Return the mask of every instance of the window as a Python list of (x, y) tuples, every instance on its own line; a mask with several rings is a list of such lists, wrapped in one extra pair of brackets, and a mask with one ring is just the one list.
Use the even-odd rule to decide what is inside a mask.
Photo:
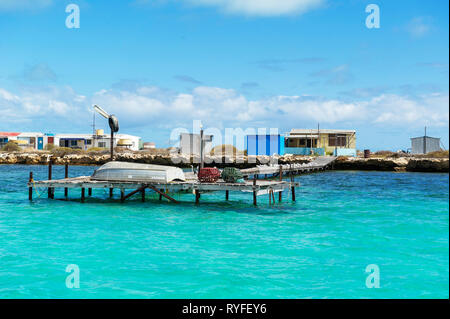
[(98, 142), (98, 147), (102, 148), (106, 148), (106, 142)]
[(73, 146), (77, 146), (77, 140), (71, 140), (71, 144), (69, 145)]
[(87, 141), (86, 139), (86, 145), (91, 145), (92, 144), (92, 140), (88, 139)]
[(347, 136), (344, 134), (329, 134), (328, 136), (329, 142), (328, 140), (328, 145), (331, 147), (345, 147), (347, 144)]

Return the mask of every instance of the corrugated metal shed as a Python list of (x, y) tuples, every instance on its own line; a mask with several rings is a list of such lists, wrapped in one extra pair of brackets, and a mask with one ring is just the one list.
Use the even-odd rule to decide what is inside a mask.
[(414, 154), (424, 154), (441, 150), (440, 143), (440, 138), (436, 138), (427, 136), (423, 136), (421, 137), (411, 138), (411, 153)]

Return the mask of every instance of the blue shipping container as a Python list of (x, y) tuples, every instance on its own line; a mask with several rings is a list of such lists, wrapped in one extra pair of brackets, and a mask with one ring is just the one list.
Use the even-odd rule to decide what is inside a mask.
[(247, 135), (247, 155), (265, 155), (269, 156), (274, 154), (283, 155), (284, 153), (284, 137), (278, 134), (279, 135)]

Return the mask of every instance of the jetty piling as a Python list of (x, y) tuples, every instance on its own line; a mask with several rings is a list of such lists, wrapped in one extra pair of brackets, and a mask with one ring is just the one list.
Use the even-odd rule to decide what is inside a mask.
[[(31, 186), (29, 186), (29, 200), (32, 201), (33, 195), (33, 187)], [(33, 172), (30, 172), (29, 175), (29, 184), (32, 184), (33, 182)]]
[[(69, 166), (66, 162), (65, 167), (65, 177), (67, 180), (68, 176), (68, 170)], [(68, 188), (66, 188), (68, 187), (64, 188), (64, 195), (67, 199), (68, 195)]]
[[(52, 180), (52, 166), (53, 162), (52, 158), (50, 158), (48, 164), (48, 180)], [(53, 189), (54, 188), (49, 187), (47, 190), (49, 199), (53, 199), (54, 198)]]
[(257, 200), (256, 185), (256, 174), (253, 179), (253, 205), (256, 206), (257, 206)]
[(197, 205), (199, 204), (200, 194), (198, 189), (195, 189), (195, 204)]
[[(279, 180), (282, 181), (283, 177), (283, 168), (280, 164), (279, 171)], [(282, 200), (282, 192), (279, 192), (279, 202), (283, 201)]]

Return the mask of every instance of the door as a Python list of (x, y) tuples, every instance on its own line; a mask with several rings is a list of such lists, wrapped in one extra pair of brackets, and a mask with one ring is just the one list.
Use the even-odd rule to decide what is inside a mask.
[(43, 137), (38, 137), (38, 150), (42, 150), (43, 148)]

